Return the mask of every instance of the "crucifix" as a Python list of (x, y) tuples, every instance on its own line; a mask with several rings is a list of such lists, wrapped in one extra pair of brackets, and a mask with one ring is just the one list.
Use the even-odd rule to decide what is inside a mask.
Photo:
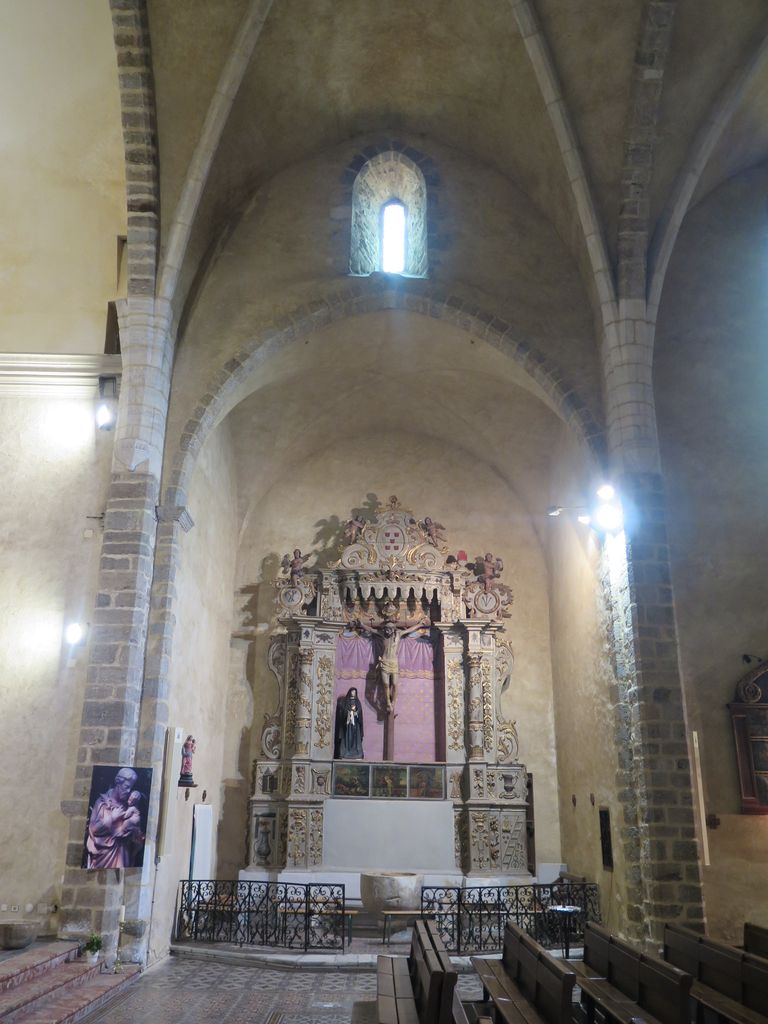
[(365, 626), (358, 620), (354, 627), (360, 632), (380, 639), (383, 647), (382, 652), (377, 661), (378, 674), (385, 700), (385, 726), (383, 760), (388, 761), (394, 760), (394, 734), (395, 706), (399, 676), (398, 651), (400, 640), (404, 637), (430, 627), (431, 623), (428, 616), (422, 616), (416, 624), (396, 620), (397, 610), (392, 602), (387, 602), (382, 609), (383, 623)]

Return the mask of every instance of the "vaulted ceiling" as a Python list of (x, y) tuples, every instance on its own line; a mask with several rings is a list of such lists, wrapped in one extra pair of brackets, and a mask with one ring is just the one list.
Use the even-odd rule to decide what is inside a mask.
[[(568, 241), (576, 217), (570, 183), (537, 76), (519, 27), (530, 5), (523, 0), (311, 0), (274, 0), (250, 57), (218, 144), (195, 225), (198, 255), (224, 220), (258, 187), (279, 171), (339, 142), (378, 131), (434, 138), (496, 168), (522, 188)], [(609, 253), (615, 256), (628, 145), (650, 140), (653, 144), (649, 234), (669, 200), (675, 183), (723, 96), (731, 95), (726, 121), (698, 185), (697, 199), (740, 170), (763, 160), (768, 152), (768, 68), (758, 61), (750, 68), (768, 27), (764, 0), (562, 0), (537, 0), (530, 6), (541, 27), (581, 151)], [(163, 226), (167, 232), (207, 110), (241, 22), (251, 5), (245, 0), (148, 0), (159, 134)], [(664, 82), (655, 110), (642, 108), (637, 85)], [(663, 26), (672, 18), (667, 44)]]

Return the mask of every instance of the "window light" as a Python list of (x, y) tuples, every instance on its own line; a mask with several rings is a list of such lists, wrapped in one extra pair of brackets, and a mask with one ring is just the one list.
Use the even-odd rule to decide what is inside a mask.
[(383, 209), (382, 224), (382, 271), (389, 273), (403, 273), (405, 265), (405, 207), (399, 202), (394, 201), (386, 204)]

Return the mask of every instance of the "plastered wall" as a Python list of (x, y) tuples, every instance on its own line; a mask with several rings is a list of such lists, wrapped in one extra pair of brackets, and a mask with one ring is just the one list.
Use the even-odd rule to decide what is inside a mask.
[(690, 726), (700, 732), (705, 810), (721, 818), (718, 829), (706, 829), (712, 864), (703, 870), (707, 918), (712, 933), (739, 942), (744, 918), (768, 925), (768, 817), (740, 816), (734, 745), (726, 703), (733, 698), (735, 684), (748, 667), (740, 660), (743, 652), (768, 657), (768, 580), (765, 557), (768, 546), (768, 409), (765, 398), (768, 387), (768, 291), (766, 284), (768, 245), (764, 199), (768, 185), (768, 173), (765, 167), (753, 169), (716, 190), (687, 216), (670, 267), (661, 305), (655, 362), (655, 383), (663, 464), (667, 488), (670, 547), (682, 668)]
[(0, 592), (0, 743), (0, 817), (3, 840), (0, 844), (0, 903), (19, 906), (22, 917), (29, 902), (48, 930), (56, 924), (45, 909), (58, 901), (68, 824), (60, 809), (60, 801), (70, 799), (85, 678), (86, 644), (70, 649), (63, 637), (67, 622), (87, 623), (93, 606), (101, 538), (100, 523), (85, 516), (98, 516), (104, 509), (113, 435), (95, 429), (95, 403), (87, 398), (0, 397), (0, 458), (4, 483), (0, 491), (0, 548), (2, 552), (2, 586)]
[(170, 675), (170, 726), (182, 726), (184, 735), (195, 735), (198, 749), (193, 761), (194, 777), (199, 788), (191, 790), (189, 801), (176, 786), (177, 776), (166, 781), (169, 798), (176, 803), (174, 837), (158, 868), (150, 952), (151, 960), (167, 953), (179, 880), (188, 877), (194, 804), (204, 800), (213, 807), (213, 870), (216, 874), (218, 841), (217, 826), (224, 804), (230, 761), (225, 755), (228, 715), (226, 698), (233, 581), (236, 545), (236, 492), (227, 427), (223, 426), (214, 432), (200, 454), (189, 496), (189, 508), (196, 525), (182, 537), (179, 568), (176, 579), (178, 598)]
[(500, 475), (456, 446), (446, 446), (437, 438), (393, 431), (382, 434), (361, 433), (331, 447), (319, 446), (315, 453), (274, 484), (249, 513), (238, 551), (236, 585), (240, 598), (236, 625), (247, 626), (253, 633), (252, 652), (243, 662), (253, 691), (253, 757), (257, 757), (264, 712), (273, 710), (277, 687), (265, 663), (268, 634), (273, 624), (271, 581), (284, 553), (298, 545), (304, 552), (324, 548), (329, 525), (343, 522), (352, 507), (361, 507), (373, 495), (384, 501), (393, 493), (419, 516), (427, 514), (444, 524), (451, 549), (464, 548), (470, 555), (490, 550), (504, 558), (504, 579), (514, 591), (514, 605), (505, 626), (516, 658), (511, 684), (504, 698), (504, 712), (516, 722), (520, 738), (520, 758), (534, 774), (536, 785), (536, 838), (539, 861), (560, 863), (560, 851), (547, 596), (543, 553), (530, 514), (512, 488)]
[[(624, 822), (617, 798), (618, 751), (616, 746), (615, 683), (609, 644), (609, 615), (600, 580), (606, 553), (597, 535), (590, 527), (578, 523), (573, 513), (565, 513), (547, 523), (552, 664), (563, 863), (572, 871), (599, 883), (603, 920), (610, 927), (621, 929), (625, 919), (626, 893), (623, 850), (619, 834)], [(553, 460), (551, 503), (577, 507), (589, 502), (591, 473), (584, 456), (563, 430)], [(603, 869), (598, 812), (602, 806), (610, 810), (614, 866), (613, 871)]]

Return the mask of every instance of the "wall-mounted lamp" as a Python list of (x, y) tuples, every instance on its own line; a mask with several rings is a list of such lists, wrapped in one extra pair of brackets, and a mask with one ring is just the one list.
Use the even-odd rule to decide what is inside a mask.
[(98, 383), (100, 400), (96, 412), (96, 419), (97, 427), (101, 430), (110, 430), (114, 427), (116, 406), (118, 395), (117, 378), (113, 376), (101, 376)]
[(623, 527), (623, 512), (614, 487), (608, 483), (604, 483), (597, 488), (596, 495), (597, 501), (593, 506), (589, 507), (585, 505), (573, 506), (552, 505), (547, 508), (546, 513), (549, 517), (555, 518), (560, 516), (564, 513), (571, 513), (580, 524), (592, 526), (595, 530), (605, 533), (619, 532)]
[(75, 622), (67, 624), (65, 631), (65, 640), (71, 647), (81, 642), (84, 636), (84, 628), (80, 623)]

